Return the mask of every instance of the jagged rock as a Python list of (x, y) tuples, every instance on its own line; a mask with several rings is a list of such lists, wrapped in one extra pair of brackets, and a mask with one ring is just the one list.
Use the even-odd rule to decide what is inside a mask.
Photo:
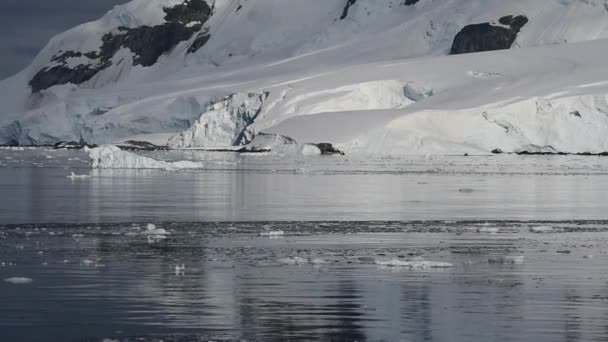
[(53, 149), (59, 149), (76, 150), (80, 150), (86, 147), (89, 148), (94, 148), (98, 147), (98, 145), (92, 144), (88, 144), (85, 142), (67, 141), (63, 141), (57, 143), (53, 145)]
[(172, 8), (165, 8), (164, 11), (166, 13), (165, 20), (169, 22), (179, 22), (185, 24), (197, 21), (202, 23), (206, 21), (212, 12), (212, 8), (203, 0), (185, 0), (183, 3)]
[(340, 15), (340, 20), (343, 20), (347, 18), (350, 8), (355, 4), (357, 0), (347, 0), (347, 1), (343, 10), (343, 12), (341, 16)]
[(160, 151), (170, 149), (166, 146), (162, 146), (156, 145), (146, 141), (141, 141), (129, 140), (124, 142), (124, 144), (117, 145), (120, 149), (130, 151)]
[[(52, 57), (51, 61), (55, 66), (43, 68), (28, 82), (33, 94), (56, 85), (67, 84), (81, 84), (93, 78), (96, 74), (112, 65), (112, 59), (121, 48), (128, 48), (135, 56), (131, 64), (147, 67), (154, 65), (162, 55), (168, 53), (180, 42), (188, 40), (199, 31), (212, 14), (212, 10), (204, 0), (188, 0), (172, 8), (164, 8), (166, 24), (152, 26), (144, 26), (133, 28), (119, 27), (116, 32), (109, 32), (102, 37), (102, 44), (98, 52), (92, 51), (84, 53), (79, 51), (66, 51)], [(210, 39), (206, 30), (198, 36), (189, 49), (189, 53), (197, 51)], [(70, 58), (81, 58), (86, 57), (89, 63), (71, 67), (67, 64)]]
[(527, 17), (521, 16), (506, 16), (499, 19), (499, 23), (507, 27), (493, 25), (490, 23), (484, 23), (469, 25), (463, 28), (456, 36), (451, 48), (450, 55), (459, 54), (498, 50), (509, 49), (512, 45), (521, 29), (528, 21)]
[(501, 154), (504, 152), (500, 149), (495, 149), (491, 151), (491, 153), (496, 154)]
[(318, 143), (314, 144), (311, 144), (317, 147), (321, 151), (321, 155), (331, 155), (335, 154), (344, 155), (346, 154), (344, 152), (340, 150), (335, 148), (332, 144), (328, 143)]
[(199, 33), (197, 37), (187, 50), (188, 54), (190, 54), (196, 52), (208, 42), (211, 36), (206, 31), (202, 33)]

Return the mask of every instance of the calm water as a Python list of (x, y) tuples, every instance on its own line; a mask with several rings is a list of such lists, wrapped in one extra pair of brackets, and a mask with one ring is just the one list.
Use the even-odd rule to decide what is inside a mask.
[[(151, 155), (166, 159), (205, 160), (205, 170), (173, 172), (156, 170), (89, 170), (87, 156), (81, 152), (42, 150), (13, 151), (0, 149), (0, 193), (7, 195), (0, 196), (0, 223), (179, 221), (318, 220), (405, 220), (470, 219), (474, 220), (519, 219), (607, 219), (606, 198), (608, 191), (608, 158), (590, 157), (523, 157), (511, 156), (411, 158), (398, 159), (328, 158), (282, 158), (269, 156), (196, 153), (157, 153)], [(85, 180), (72, 180), (65, 177), (71, 172), (93, 176)], [(470, 189), (475, 191), (463, 192), (458, 189)]]
[[(86, 155), (80, 152), (33, 150), (0, 150), (0, 341), (524, 341), (608, 341), (608, 209), (605, 204), (608, 187), (608, 158), (496, 156), (387, 159), (325, 158), (286, 158), (196, 153), (154, 153), (155, 158), (205, 160), (205, 170), (175, 172), (148, 170), (89, 170)], [(386, 261), (398, 264), (424, 261), (450, 263), (450, 268), (387, 267)], [(69, 180), (69, 172), (92, 175), (86, 179)], [(14, 277), (31, 278), (31, 283), (15, 284)], [(281, 230), (282, 236), (262, 236)], [(156, 231), (146, 228), (154, 222)]]

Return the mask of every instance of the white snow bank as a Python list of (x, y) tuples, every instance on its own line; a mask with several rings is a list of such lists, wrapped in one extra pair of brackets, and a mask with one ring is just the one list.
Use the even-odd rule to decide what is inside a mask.
[(4, 279), (4, 281), (9, 283), (18, 285), (21, 284), (29, 284), (33, 282), (34, 281), (30, 278), (22, 277), (14, 277), (10, 278)]
[(91, 159), (91, 164), (92, 168), (105, 169), (158, 169), (169, 170), (192, 169), (199, 169), (203, 168), (203, 164), (199, 162), (185, 161), (171, 162), (161, 161), (135, 154), (130, 152), (124, 151), (117, 147), (108, 145), (109, 146), (103, 146), (89, 150), (89, 156)]
[(411, 260), (401, 260), (397, 259), (383, 260), (376, 260), (375, 263), (380, 266), (391, 267), (400, 267), (412, 269), (418, 269), (441, 268), (450, 268), (455, 266), (450, 263), (446, 262), (442, 262), (428, 261), (422, 258), (418, 257)]

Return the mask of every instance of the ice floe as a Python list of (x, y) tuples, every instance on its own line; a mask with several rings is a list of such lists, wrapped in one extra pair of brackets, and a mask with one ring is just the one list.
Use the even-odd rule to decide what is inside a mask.
[(450, 268), (455, 266), (451, 263), (445, 262), (429, 261), (419, 257), (413, 259), (409, 260), (392, 259), (386, 260), (375, 260), (375, 263), (380, 266), (389, 267), (399, 267), (413, 269), (419, 269), (442, 268)]
[(192, 169), (200, 169), (204, 167), (202, 162), (185, 161), (169, 162), (150, 158), (122, 150), (116, 146), (108, 145), (88, 150), (92, 168), (103, 169), (158, 169), (169, 170)]
[(18, 285), (21, 284), (29, 284), (33, 282), (34, 281), (30, 278), (22, 277), (12, 277), (10, 278), (4, 279), (4, 281), (9, 283)]

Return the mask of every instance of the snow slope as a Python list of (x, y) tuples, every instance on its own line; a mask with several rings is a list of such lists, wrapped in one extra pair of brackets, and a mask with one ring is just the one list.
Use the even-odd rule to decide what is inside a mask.
[[(193, 54), (187, 52), (197, 35), (177, 44), (152, 66), (132, 65), (134, 53), (125, 47), (112, 56), (113, 65), (82, 84), (57, 85), (33, 94), (27, 83), (61, 51), (96, 51), (104, 35), (121, 27), (133, 28), (165, 24), (163, 8), (181, 4), (178, 0), (137, 0), (115, 8), (98, 21), (84, 24), (54, 38), (26, 70), (0, 83), (0, 144), (40, 144), (82, 139), (92, 143), (118, 142), (134, 137), (169, 136), (174, 147), (192, 147), (249, 143), (259, 131), (287, 135), (301, 142), (330, 142), (349, 153), (393, 154), (487, 152), (495, 148), (510, 151), (538, 148), (572, 152), (608, 152), (608, 143), (604, 137), (608, 127), (608, 72), (603, 64), (608, 45), (608, 6), (604, 0), (421, 0), (409, 7), (396, 0), (357, 0), (344, 20), (340, 20), (347, 0), (286, 1), (272, 0), (215, 0), (212, 15), (200, 30), (209, 34), (209, 40)], [(465, 25), (495, 21), (506, 15), (525, 15), (529, 19), (510, 50), (447, 56), (454, 37)], [(227, 101), (251, 94), (264, 94), (263, 99)], [(83, 63), (82, 57), (69, 58), (66, 63)]]

